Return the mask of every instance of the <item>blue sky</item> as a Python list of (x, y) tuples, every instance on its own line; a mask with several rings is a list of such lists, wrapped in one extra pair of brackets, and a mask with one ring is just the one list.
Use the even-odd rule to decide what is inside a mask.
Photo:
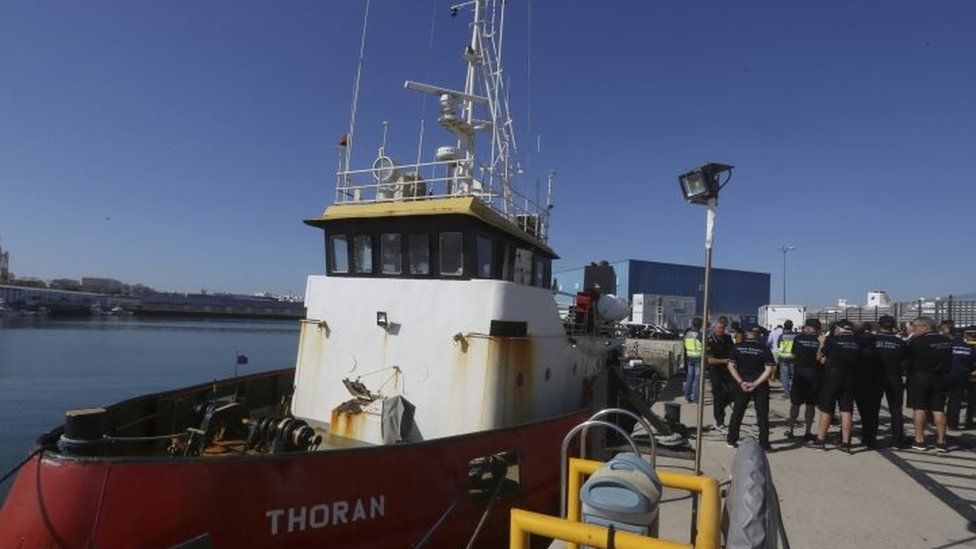
[[(531, 87), (527, 69), (528, 34), (526, 0), (510, 0), (506, 60), (522, 143), (541, 137), (542, 151), (522, 159), (534, 174), (557, 170), (552, 242), (567, 269), (594, 259), (640, 258), (696, 264), (702, 261), (703, 210), (680, 202), (675, 175), (711, 159), (738, 166), (720, 204), (715, 260), (718, 266), (772, 272), (773, 298), (780, 296), (782, 243), (798, 247), (790, 256), (790, 301), (817, 306), (845, 297), (859, 303), (868, 289), (885, 288), (897, 299), (976, 291), (976, 260), (969, 243), (976, 192), (967, 175), (976, 156), (976, 2), (567, 2), (532, 0)], [(305, 275), (323, 271), (321, 235), (299, 221), (318, 213), (331, 197), (337, 138), (346, 129), (363, 9), (360, 1), (0, 2), (0, 236), (18, 276), (103, 275), (174, 290), (303, 291)], [(427, 54), (433, 2), (373, 0), (360, 106), (357, 158), (362, 166), (376, 151), (381, 120), (390, 120), (393, 155), (413, 158), (421, 108), (420, 96), (401, 88), (407, 78), (455, 87), (461, 86), (460, 48), (467, 32), (465, 18), (447, 18), (447, 2), (437, 2), (434, 48)], [(436, 132), (427, 131), (427, 144), (439, 145)]]

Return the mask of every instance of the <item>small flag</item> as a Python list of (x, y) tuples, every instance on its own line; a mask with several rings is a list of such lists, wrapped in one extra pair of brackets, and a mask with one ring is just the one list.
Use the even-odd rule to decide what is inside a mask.
[(248, 357), (242, 353), (238, 352), (237, 355), (237, 360), (236, 364), (239, 365), (247, 365), (248, 363)]

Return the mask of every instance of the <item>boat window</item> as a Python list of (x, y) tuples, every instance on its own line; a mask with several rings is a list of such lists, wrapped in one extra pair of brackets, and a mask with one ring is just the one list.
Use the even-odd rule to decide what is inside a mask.
[(514, 281), (513, 266), (513, 248), (509, 243), (505, 243), (504, 247), (502, 269), (502, 279), (508, 281)]
[(440, 255), (440, 274), (445, 275), (458, 276), (463, 274), (462, 236), (462, 232), (446, 232), (440, 234), (440, 245), (439, 249)]
[(544, 285), (545, 270), (544, 269), (544, 260), (540, 257), (535, 258), (533, 275), (534, 277), (533, 284), (534, 286), (543, 287)]
[(372, 240), (370, 235), (355, 235), (353, 241), (353, 268), (356, 273), (373, 273), (372, 247)]
[(402, 257), (401, 234), (381, 234), (381, 269), (383, 274), (400, 274), (402, 271)]
[(331, 267), (333, 272), (338, 273), (348, 273), (348, 244), (346, 235), (335, 235), (330, 237), (331, 245)]
[(521, 248), (517, 248), (515, 252), (514, 269), (514, 281), (519, 284), (532, 285), (532, 277), (533, 255), (531, 251)]
[(427, 234), (411, 234), (408, 238), (408, 253), (409, 271), (411, 275), (428, 275), (430, 271), (429, 261), (430, 251), (429, 239)]
[(488, 238), (479, 235), (476, 240), (477, 264), (477, 276), (480, 278), (493, 278), (494, 242)]

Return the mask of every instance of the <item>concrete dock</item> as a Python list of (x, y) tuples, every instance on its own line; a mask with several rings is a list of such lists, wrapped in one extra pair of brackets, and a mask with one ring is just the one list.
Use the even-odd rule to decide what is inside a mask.
[[(893, 449), (888, 446), (887, 410), (883, 407), (878, 449), (871, 451), (860, 445), (851, 456), (829, 443), (827, 452), (786, 439), (784, 432), (788, 416), (789, 403), (774, 382), (771, 400), (771, 442), (775, 450), (769, 458), (791, 547), (795, 549), (814, 548), (911, 548), (938, 549), (976, 547), (976, 431), (949, 431), (951, 451), (947, 454)], [(689, 538), (690, 499), (687, 493), (667, 490), (661, 510), (661, 536), (686, 543)], [(703, 472), (720, 480), (728, 479), (734, 450), (727, 447), (724, 434), (706, 431), (703, 437)], [(659, 467), (691, 472), (693, 461), (661, 457), (658, 461)], [(678, 397), (668, 401), (681, 403), (682, 422), (695, 426), (697, 407)], [(755, 432), (755, 417), (751, 405), (744, 422), (743, 435)], [(705, 425), (713, 424), (710, 392), (706, 386)], [(662, 415), (665, 401), (655, 403), (654, 410)], [(858, 440), (857, 417), (855, 412), (855, 444)], [(834, 426), (828, 441), (840, 430)], [(914, 431), (906, 423), (906, 435)]]

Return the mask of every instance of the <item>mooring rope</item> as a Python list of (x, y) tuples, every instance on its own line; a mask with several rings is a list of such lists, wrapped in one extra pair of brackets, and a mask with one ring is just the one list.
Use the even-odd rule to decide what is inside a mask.
[(14, 467), (6, 473), (0, 478), (0, 485), (9, 478), (15, 473), (22, 467), (30, 461), (37, 455), (45, 449), (42, 447), (37, 449), (32, 452), (25, 458)]

